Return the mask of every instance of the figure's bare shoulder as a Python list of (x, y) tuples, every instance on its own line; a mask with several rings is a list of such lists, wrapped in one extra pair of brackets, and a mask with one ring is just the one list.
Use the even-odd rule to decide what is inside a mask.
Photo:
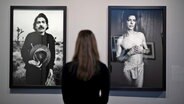
[(139, 34), (140, 36), (145, 34), (141, 32), (136, 32), (138, 36)]
[(137, 36), (142, 37), (140, 38), (144, 38), (144, 36), (145, 38), (144, 33), (140, 32), (136, 32)]
[(122, 40), (124, 37), (122, 34), (118, 39), (118, 40)]
[(120, 36), (117, 40), (117, 44), (121, 44), (124, 38), (123, 34), (122, 36)]

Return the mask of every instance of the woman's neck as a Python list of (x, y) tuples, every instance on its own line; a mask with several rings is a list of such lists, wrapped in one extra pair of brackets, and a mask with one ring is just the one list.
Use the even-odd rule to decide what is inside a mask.
[(127, 34), (131, 35), (129, 34), (134, 34), (136, 32), (133, 30), (129, 30), (128, 29)]

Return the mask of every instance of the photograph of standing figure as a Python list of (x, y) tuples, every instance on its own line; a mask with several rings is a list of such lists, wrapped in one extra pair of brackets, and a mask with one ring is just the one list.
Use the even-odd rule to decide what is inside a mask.
[(165, 7), (152, 7), (146, 6), (148, 7), (136, 6), (137, 7), (129, 6), (109, 6), (108, 11), (108, 40), (108, 61), (109, 67), (111, 71), (111, 89), (141, 90), (164, 90), (165, 88), (165, 47), (165, 34), (166, 30), (165, 29), (165, 21), (166, 23), (165, 16)]
[(149, 53), (149, 50), (147, 46), (145, 37), (143, 33), (141, 32), (136, 31), (135, 28), (137, 20), (137, 16), (135, 12), (134, 14), (134, 11), (129, 11), (124, 14), (124, 18), (123, 18), (125, 22), (124, 21), (126, 28), (125, 26), (126, 30), (125, 33), (124, 33), (118, 38), (117, 43), (116, 58), (120, 61), (124, 63), (124, 67), (123, 71), (125, 76), (127, 80), (129, 85), (137, 87), (142, 87), (143, 85), (144, 68), (143, 55), (143, 54), (148, 53)]
[(10, 36), (11, 40), (10, 47), (10, 88), (61, 88), (61, 71), (66, 58), (66, 20), (66, 7), (62, 6), (11, 6), (11, 27)]
[(37, 17), (35, 19), (33, 25), (33, 27), (35, 31), (28, 34), (25, 40), (21, 51), (21, 55), (25, 63), (26, 75), (26, 85), (47, 85), (47, 84), (46, 80), (49, 74), (49, 72), (52, 77), (53, 75), (53, 69), (55, 57), (55, 41), (54, 37), (50, 34), (46, 32), (49, 27), (49, 23), (48, 19), (45, 14), (41, 13), (39, 13)]

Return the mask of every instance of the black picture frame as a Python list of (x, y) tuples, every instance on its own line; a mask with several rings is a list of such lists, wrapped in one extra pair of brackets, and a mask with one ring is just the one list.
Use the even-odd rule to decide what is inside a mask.
[[(108, 66), (111, 71), (111, 90), (116, 90), (143, 91), (165, 91), (166, 89), (166, 6), (108, 6)], [(141, 87), (135, 87), (129, 86), (126, 82), (123, 72), (123, 68), (124, 66), (123, 62), (118, 61), (116, 57), (116, 51), (117, 45), (116, 47), (117, 40), (122, 34), (124, 31), (123, 22), (123, 14), (126, 12), (130, 12), (128, 11), (133, 11), (137, 13), (137, 25), (136, 29), (141, 32), (145, 34), (146, 42), (150, 51), (148, 54), (144, 54), (144, 75), (143, 86)]]
[[(67, 7), (65, 6), (18, 6), (12, 5), (14, 6), (10, 6), (10, 70), (9, 79), (10, 77), (9, 83), (9, 87), (12, 88), (61, 88), (61, 73), (62, 67), (66, 62), (66, 23)], [(53, 40), (55, 40), (55, 45), (53, 45), (55, 48), (55, 55), (53, 69), (53, 75), (51, 79), (49, 80), (53, 80), (48, 84), (47, 85), (43, 84), (27, 84), (25, 63), (23, 60), (21, 53), (22, 47), (24, 43), (26, 36), (30, 33), (34, 31), (33, 26), (34, 21), (36, 17), (37, 17), (39, 13), (41, 13), (45, 14), (48, 19), (48, 26), (49, 28), (45, 31), (48, 33), (52, 35), (53, 36)], [(47, 59), (49, 55), (47, 53)], [(49, 56), (52, 57), (53, 54)], [(47, 41), (50, 39), (46, 40)]]

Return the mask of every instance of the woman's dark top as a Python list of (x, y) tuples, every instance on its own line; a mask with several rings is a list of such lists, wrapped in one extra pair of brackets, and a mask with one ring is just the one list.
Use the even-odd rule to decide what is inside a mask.
[(108, 100), (110, 84), (110, 74), (108, 69), (105, 64), (101, 63), (103, 62), (98, 62), (99, 69), (91, 79), (86, 81), (80, 80), (76, 77), (77, 64), (74, 64), (74, 62), (69, 62), (63, 66), (62, 75), (62, 89), (63, 99), (65, 104), (107, 104)]

